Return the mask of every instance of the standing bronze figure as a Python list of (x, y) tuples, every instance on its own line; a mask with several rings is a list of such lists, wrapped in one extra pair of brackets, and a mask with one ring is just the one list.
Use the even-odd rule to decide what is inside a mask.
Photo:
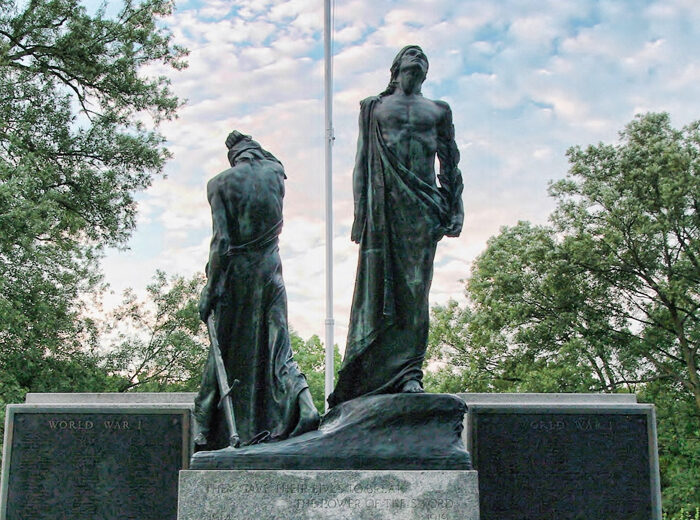
[[(422, 366), (427, 345), (429, 318), (429, 291), (432, 279), (434, 258), (437, 242), (444, 236), (455, 237), (460, 234), (463, 222), (462, 179), (458, 168), (459, 154), (455, 141), (451, 110), (446, 102), (425, 99), (420, 92), (428, 70), (428, 60), (420, 47), (412, 45), (400, 50), (391, 67), (391, 80), (385, 92), (361, 101), (360, 128), (353, 180), (355, 209), (351, 239), (361, 245), (345, 355), (336, 387), (328, 400), (331, 406), (364, 395), (405, 392), (422, 392)], [(440, 164), (437, 184), (434, 166), (436, 154)]]
[[(287, 319), (287, 302), (277, 238), (281, 231), (285, 173), (281, 162), (248, 136), (235, 131), (227, 137), (228, 157), (231, 167), (209, 181), (207, 191), (213, 222), (213, 233), (207, 270), (207, 283), (200, 298), (200, 316), (205, 323), (213, 312), (215, 332), (228, 378), (237, 433), (243, 444), (262, 437), (278, 440), (316, 429), (320, 417), (313, 404), (306, 380), (292, 356)], [(218, 404), (222, 401), (217, 380), (214, 353), (210, 351), (200, 391), (195, 401), (195, 417), (199, 432), (195, 441), (210, 450), (229, 446), (232, 437)]]

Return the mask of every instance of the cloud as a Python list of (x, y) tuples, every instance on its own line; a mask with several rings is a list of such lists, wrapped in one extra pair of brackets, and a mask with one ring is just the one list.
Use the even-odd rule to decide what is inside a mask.
[[(351, 179), (356, 143), (359, 100), (383, 91), (388, 81), (391, 61), (403, 44), (419, 43), (429, 55), (430, 69), (423, 95), (447, 100), (452, 108), (465, 185), (466, 220), (462, 237), (442, 240), (438, 248), (431, 302), (464, 297), (462, 280), (490, 236), (522, 219), (544, 224), (554, 204), (545, 191), (549, 180), (564, 177), (568, 167), (564, 152), (569, 146), (616, 140), (618, 131), (639, 111), (667, 110), (678, 127), (700, 117), (700, 61), (688, 50), (700, 47), (700, 4), (693, 0), (661, 0), (640, 5), (630, 0), (610, 2), (544, 0), (540, 2), (465, 0), (403, 1), (399, 4), (366, 0), (336, 2), (334, 55), (334, 254), (336, 341), (344, 344), (357, 260), (357, 247), (347, 239), (353, 211)], [(185, 5), (168, 20), (177, 42), (191, 49), (189, 68), (179, 74), (156, 66), (150, 72), (171, 75), (175, 92), (190, 101), (177, 119), (161, 127), (176, 158), (166, 166), (167, 177), (139, 196), (140, 214), (131, 252), (110, 252), (105, 261), (106, 278), (116, 287), (146, 285), (156, 267), (183, 274), (202, 269), (206, 260), (211, 223), (204, 191), (207, 180), (227, 166), (224, 139), (234, 127), (251, 135), (282, 160), (289, 175), (281, 247), (291, 323), (304, 336), (323, 335), (325, 272), (322, 4), (311, 0), (209, 0)]]

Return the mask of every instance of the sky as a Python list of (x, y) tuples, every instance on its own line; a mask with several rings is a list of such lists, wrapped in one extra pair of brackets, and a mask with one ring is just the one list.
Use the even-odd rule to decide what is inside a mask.
[[(700, 3), (695, 0), (528, 1), (524, 0), (336, 0), (334, 4), (333, 86), (335, 143), (333, 148), (334, 282), (335, 341), (344, 346), (359, 248), (349, 238), (353, 215), (351, 179), (358, 129), (359, 100), (383, 91), (389, 79), (389, 68), (396, 53), (406, 44), (420, 44), (431, 63), (423, 91), (425, 97), (447, 101), (452, 108), (464, 185), (465, 224), (460, 238), (444, 238), (438, 245), (430, 304), (464, 301), (464, 281), (489, 237), (523, 219), (544, 225), (554, 205), (547, 192), (549, 182), (567, 175), (566, 151), (570, 146), (617, 142), (619, 132), (638, 113), (666, 111), (677, 128), (700, 118), (700, 60), (696, 51), (700, 46)], [(323, 0), (179, 0), (174, 15), (164, 20), (176, 42), (190, 49), (189, 67), (181, 72), (155, 67), (147, 73), (169, 75), (175, 94), (187, 100), (177, 119), (160, 127), (174, 156), (151, 188), (139, 195), (138, 226), (125, 251), (109, 250), (102, 265), (111, 290), (104, 301), (107, 308), (118, 303), (125, 287), (142, 293), (157, 269), (186, 276), (205, 270), (211, 233), (211, 217), (206, 198), (206, 181), (228, 167), (224, 140), (233, 128), (250, 135), (283, 162), (287, 174), (283, 229), (280, 245), (291, 327), (305, 337), (324, 334), (325, 304), (324, 135), (323, 90)]]

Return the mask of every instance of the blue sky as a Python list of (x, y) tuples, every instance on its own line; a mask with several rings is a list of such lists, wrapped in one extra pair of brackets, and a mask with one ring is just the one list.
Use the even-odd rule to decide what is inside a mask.
[[(384, 90), (394, 54), (407, 43), (422, 45), (431, 66), (423, 90), (424, 96), (448, 101), (452, 107), (464, 181), (465, 227), (459, 239), (444, 239), (438, 247), (431, 301), (463, 300), (463, 282), (475, 257), (484, 249), (488, 237), (521, 219), (543, 224), (554, 205), (546, 193), (548, 182), (566, 175), (568, 146), (616, 141), (618, 132), (639, 112), (668, 111), (676, 127), (700, 118), (700, 37), (700, 3), (695, 0), (624, 1), (424, 0), (395, 1), (336, 0), (334, 10), (334, 220), (336, 341), (344, 345), (358, 250), (348, 239), (352, 216), (351, 174), (356, 141), (359, 100)], [(175, 156), (166, 167), (167, 175), (139, 197), (139, 222), (128, 251), (109, 251), (103, 266), (113, 294), (107, 296), (106, 306), (114, 305), (128, 285), (141, 292), (157, 268), (186, 276), (205, 268), (211, 225), (205, 190), (207, 180), (227, 167), (224, 139), (233, 128), (250, 134), (284, 163), (288, 176), (281, 249), (291, 325), (305, 337), (315, 333), (322, 335), (324, 318), (323, 0), (203, 0), (178, 3), (176, 13), (165, 22), (175, 34), (176, 41), (190, 49), (189, 68), (180, 73), (155, 68), (148, 72), (169, 74), (176, 94), (188, 100), (178, 119), (161, 127)]]

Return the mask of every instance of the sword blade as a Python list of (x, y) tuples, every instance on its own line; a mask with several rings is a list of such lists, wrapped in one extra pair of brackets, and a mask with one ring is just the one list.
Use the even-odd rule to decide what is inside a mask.
[(239, 447), (240, 441), (236, 426), (231, 393), (231, 389), (228, 383), (228, 379), (220, 348), (216, 332), (215, 321), (213, 312), (210, 312), (207, 321), (207, 327), (210, 339), (215, 362), (216, 374), (221, 398), (220, 405), (223, 409), (224, 414), (229, 434), (229, 444), (233, 447)]

